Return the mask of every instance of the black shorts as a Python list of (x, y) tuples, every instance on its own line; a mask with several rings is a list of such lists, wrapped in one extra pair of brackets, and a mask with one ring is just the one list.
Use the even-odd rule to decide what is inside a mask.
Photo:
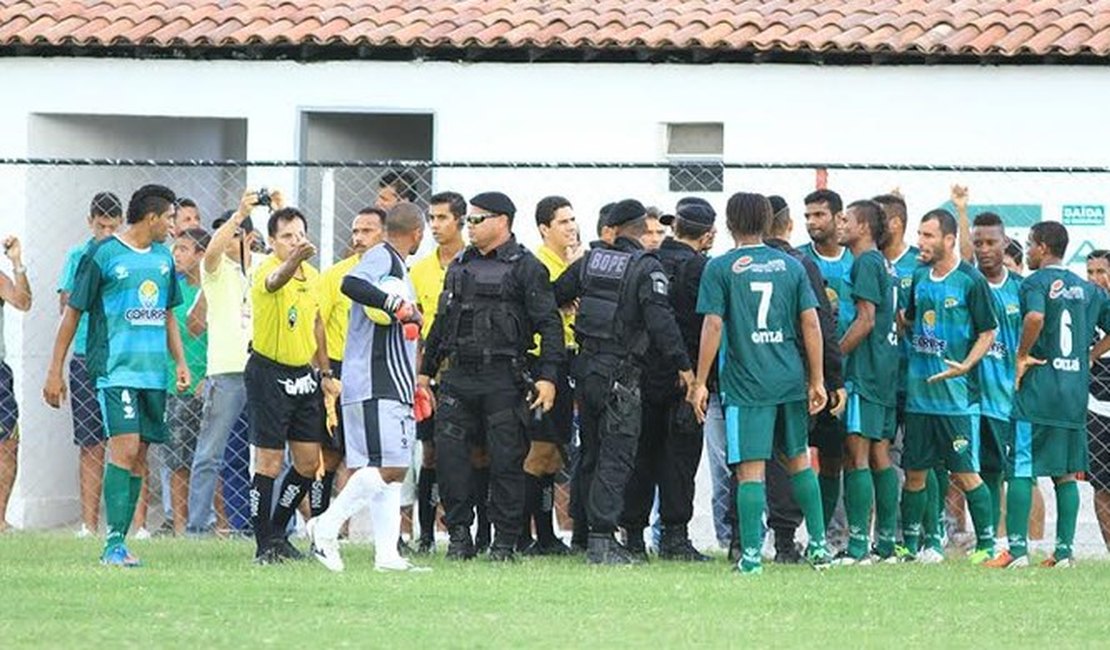
[[(344, 425), (343, 408), (337, 399), (336, 406), (337, 426), (329, 435), (326, 429), (326, 409), (325, 412), (325, 426), (323, 442), (324, 448), (337, 452), (341, 457), (344, 453)], [(330, 359), (330, 367), (334, 375), (335, 379), (342, 381), (342, 362), (338, 360)]]
[(821, 456), (839, 458), (843, 456), (843, 447), (846, 436), (845, 420), (832, 416), (827, 409), (810, 418), (811, 427), (809, 433), (809, 439), (810, 445), (817, 448)]
[(95, 381), (88, 373), (85, 357), (74, 355), (70, 361), (69, 368), (69, 385), (74, 444), (81, 447), (92, 447), (107, 441)]
[(10, 367), (0, 360), (0, 443), (15, 435), (18, 424), (19, 414), (14, 392), (14, 376)]
[(1094, 490), (1110, 490), (1110, 418), (1099, 416), (1088, 411), (1088, 426), (1089, 470), (1086, 475)]
[(559, 445), (566, 445), (570, 443), (574, 424), (574, 396), (569, 380), (569, 364), (561, 364), (557, 369), (555, 401), (553, 407), (538, 420), (530, 416), (527, 431), (530, 441), (555, 443)]
[(320, 378), (316, 370), (309, 366), (292, 367), (272, 361), (254, 352), (250, 356), (245, 369), (244, 378), (247, 395), (247, 407), (250, 424), (250, 443), (257, 447), (267, 449), (284, 449), (287, 441), (316, 442), (321, 444), (327, 435), (324, 429), (324, 406)]

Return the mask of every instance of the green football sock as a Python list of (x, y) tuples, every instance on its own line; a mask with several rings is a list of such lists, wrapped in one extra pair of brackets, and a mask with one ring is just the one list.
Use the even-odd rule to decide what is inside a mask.
[(105, 551), (123, 544), (128, 526), (130, 507), (129, 508), (130, 490), (129, 480), (131, 476), (129, 471), (110, 462), (106, 464), (103, 482), (103, 490), (107, 529)]
[(866, 468), (851, 470), (845, 473), (845, 504), (849, 528), (849, 540), (847, 551), (850, 556), (857, 559), (863, 559), (868, 553), (871, 512), (873, 507), (874, 487), (870, 470)]
[(130, 475), (129, 480), (129, 498), (127, 524), (124, 531), (125, 536), (129, 533), (130, 527), (133, 520), (139, 498), (141, 494), (142, 482), (142, 475)]
[(924, 530), (927, 546), (943, 553), (944, 521), (944, 509), (949, 482), (948, 477), (948, 472), (941, 467), (928, 472), (926, 486), (928, 493), (925, 507), (924, 520)]
[(1000, 523), (1001, 513), (1001, 496), (1003, 480), (1002, 474), (998, 472), (981, 472), (981, 478), (987, 486), (990, 491), (992, 503), (992, 523), (996, 532)]
[(890, 557), (894, 552), (898, 513), (899, 482), (896, 470), (892, 466), (885, 469), (872, 472), (872, 477), (875, 490), (876, 524), (877, 550), (881, 557)]
[(919, 551), (922, 531), (922, 518), (926, 509), (927, 489), (912, 491), (904, 489), (902, 493), (901, 513), (902, 517), (904, 544), (911, 553), (915, 554)]
[(1011, 478), (1008, 485), (1006, 522), (1009, 551), (1014, 558), (1025, 556), (1027, 552), (1027, 543), (1029, 519), (1032, 503), (1033, 480), (1029, 478)]
[(1071, 559), (1073, 542), (1076, 530), (1077, 519), (1080, 503), (1077, 482), (1073, 480), (1057, 484), (1055, 488), (1057, 515), (1055, 560)]
[(828, 527), (837, 505), (840, 498), (841, 482), (840, 476), (827, 476), (823, 474), (818, 474), (818, 480), (823, 516), (823, 522), (824, 528)]
[(762, 545), (762, 520), (766, 505), (766, 495), (765, 486), (762, 481), (745, 481), (738, 485), (736, 497), (738, 514), (739, 532), (742, 548), (741, 565), (743, 569), (750, 569), (762, 565), (761, 549)]
[(818, 479), (813, 469), (808, 467), (791, 476), (794, 497), (804, 515), (811, 548), (823, 548), (826, 540), (826, 516), (823, 509), (823, 493), (820, 488)]
[(994, 550), (994, 532), (992, 510), (992, 500), (990, 490), (984, 482), (964, 494), (976, 533), (976, 550)]

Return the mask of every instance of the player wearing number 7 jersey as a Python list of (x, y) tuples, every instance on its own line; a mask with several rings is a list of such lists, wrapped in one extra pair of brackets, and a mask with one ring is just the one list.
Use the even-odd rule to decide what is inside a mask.
[(839, 223), (838, 234), (840, 243), (850, 248), (854, 259), (849, 276), (849, 291), (855, 306), (853, 319), (840, 341), (840, 350), (846, 357), (846, 385), (848, 392), (846, 415), (846, 444), (845, 503), (849, 527), (849, 546), (834, 562), (840, 564), (869, 563), (869, 534), (873, 497), (876, 509), (877, 553), (881, 559), (894, 558), (898, 508), (898, 477), (891, 463), (889, 449), (895, 436), (899, 347), (895, 318), (899, 286), (894, 270), (877, 247), (884, 245), (888, 232), (882, 206), (874, 201), (858, 201), (850, 205)]
[[(1042, 564), (1049, 567), (1070, 566), (1079, 505), (1076, 473), (1088, 470), (1088, 453), (1085, 426), (1090, 367), (1087, 343), (1093, 339), (1096, 325), (1110, 331), (1110, 298), (1102, 289), (1067, 270), (1062, 261), (1068, 242), (1067, 230), (1057, 222), (1043, 222), (1032, 226), (1027, 245), (1028, 268), (1036, 271), (1021, 284), (1022, 326), (1017, 358), (1016, 391), (1013, 410), (1014, 438), (1008, 458), (1010, 474), (1006, 519), (1009, 548), (988, 565), (999, 568), (1028, 566), (1027, 531), (1033, 482), (1039, 476), (1051, 476), (1055, 484), (1057, 512), (1056, 552)], [(1110, 338), (1104, 338), (1096, 347), (1096, 354), (1106, 350)]]
[[(708, 395), (705, 382), (721, 350), (720, 385), (725, 413), (728, 462), (735, 470), (742, 556), (737, 568), (744, 574), (761, 573), (762, 517), (767, 504), (763, 470), (772, 453), (780, 454), (791, 477), (795, 498), (804, 514), (810, 542), (806, 557), (816, 569), (829, 565), (821, 500), (817, 479), (808, 462), (808, 417), (824, 408), (827, 398), (824, 386), (821, 331), (816, 310), (817, 303), (803, 266), (790, 256), (763, 244), (762, 238), (771, 218), (771, 204), (760, 194), (737, 193), (727, 203), (727, 223), (738, 248), (708, 263), (700, 282), (697, 311), (706, 315), (701, 332), (697, 378), (690, 397), (699, 419), (703, 419)], [(804, 363), (796, 341), (802, 336), (806, 358)]]

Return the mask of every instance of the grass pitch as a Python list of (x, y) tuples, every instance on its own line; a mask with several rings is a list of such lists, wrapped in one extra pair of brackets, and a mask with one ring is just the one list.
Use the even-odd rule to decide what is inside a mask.
[(755, 643), (756, 647), (1106, 647), (1110, 642), (1110, 562), (1087, 562), (1072, 570), (993, 571), (954, 561), (938, 566), (911, 565), (835, 568), (819, 575), (807, 567), (768, 566), (762, 577), (736, 576), (723, 558), (699, 566), (655, 561), (644, 567), (610, 568), (585, 566), (581, 558), (522, 560), (506, 567), (479, 560), (459, 565), (438, 557), (420, 561), (434, 569), (431, 574), (375, 574), (370, 546), (344, 545), (347, 572), (337, 576), (313, 561), (258, 568), (249, 562), (253, 547), (246, 541), (155, 540), (128, 544), (147, 566), (127, 571), (98, 565), (99, 542), (54, 534), (11, 534), (0, 537), (0, 647), (258, 647), (564, 647), (738, 647)]

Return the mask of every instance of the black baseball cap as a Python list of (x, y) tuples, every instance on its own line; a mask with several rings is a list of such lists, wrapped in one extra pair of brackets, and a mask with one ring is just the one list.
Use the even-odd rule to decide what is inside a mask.
[(637, 219), (645, 217), (647, 212), (642, 203), (634, 199), (624, 199), (614, 204), (606, 217), (606, 226), (612, 227), (616, 227)]

